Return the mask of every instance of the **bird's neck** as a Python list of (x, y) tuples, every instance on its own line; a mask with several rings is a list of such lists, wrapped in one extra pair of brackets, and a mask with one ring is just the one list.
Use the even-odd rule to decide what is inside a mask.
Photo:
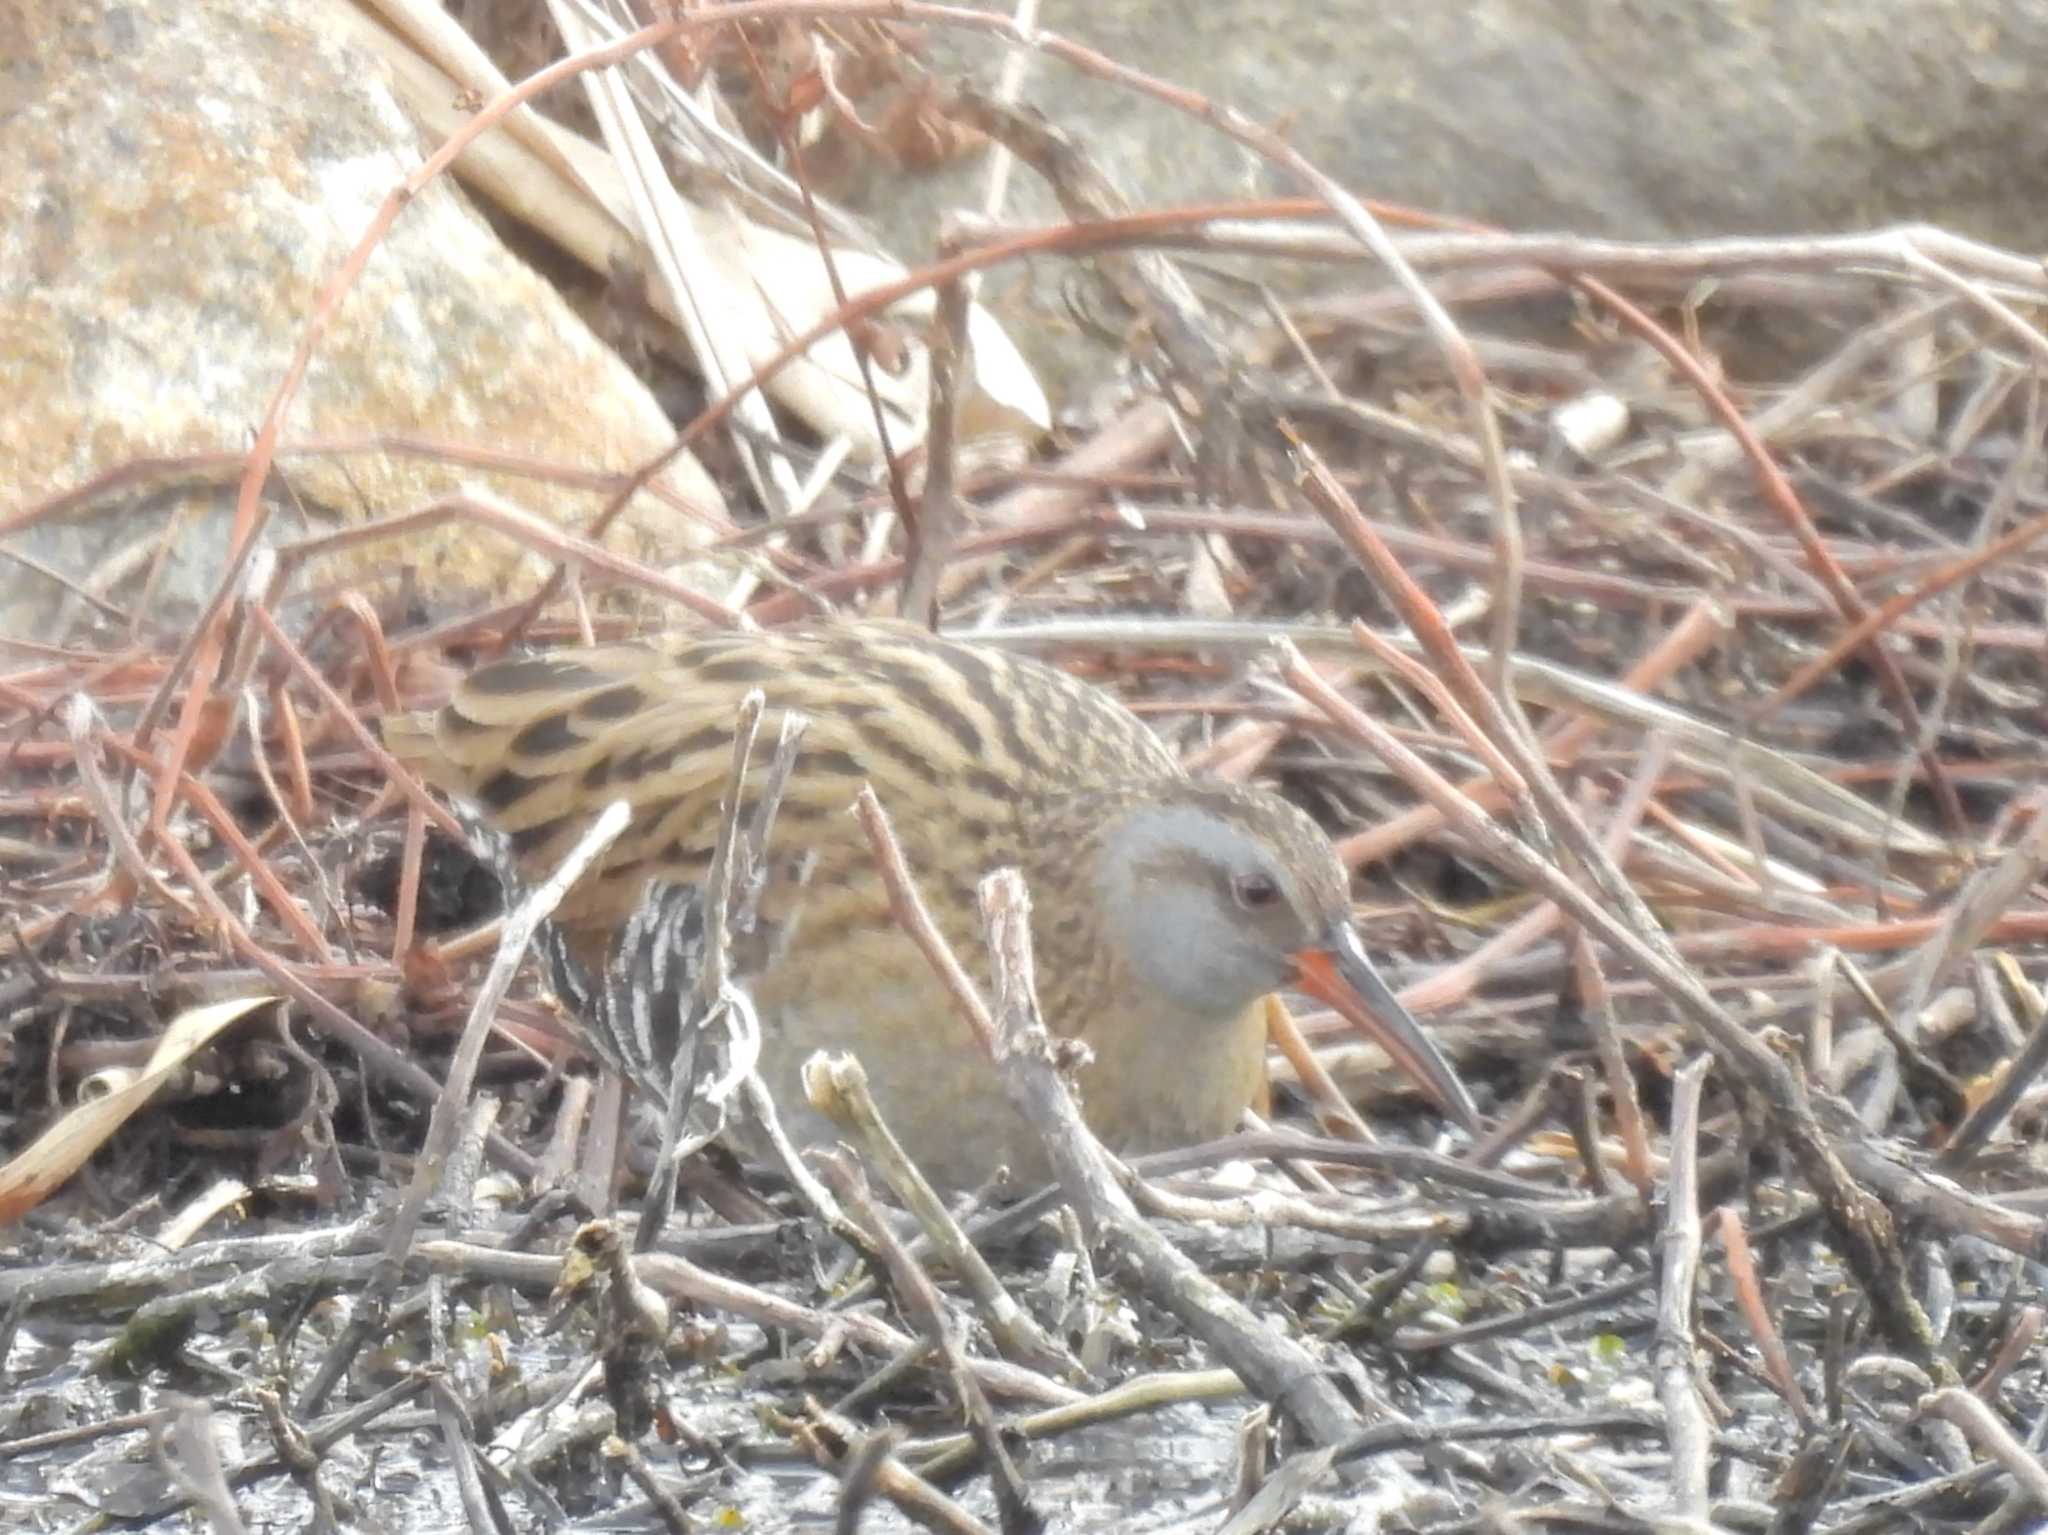
[[(1083, 1040), (1094, 1057), (1080, 1081), (1087, 1119), (1111, 1149), (1136, 1153), (1211, 1139), (1229, 1133), (1264, 1081), (1265, 1029), (1263, 1003), (1217, 997), (1214, 1008), (1189, 1008), (1186, 997), (1172, 1001), (1137, 975), (1111, 934), (1129, 930), (1128, 914), (1110, 911), (1113, 897), (1101, 870), (1107, 842), (1122, 811), (1157, 794), (1149, 785), (1074, 793), (1039, 805), (1020, 823), (1019, 860), (1032, 894), (1034, 946), (1040, 959), (1036, 978), (1043, 1019), (1053, 1035)], [(1056, 970), (1045, 962), (1054, 953), (1061, 957)]]
[(1148, 1007), (1144, 993), (1125, 990), (1100, 998), (1084, 1012), (1078, 1031), (1094, 1057), (1079, 1079), (1086, 1118), (1111, 1150), (1136, 1155), (1220, 1138), (1236, 1130), (1246, 1105), (1261, 1096), (1265, 1079), (1266, 1032), (1263, 999), (1215, 1018), (1192, 1017), (1180, 1010)]

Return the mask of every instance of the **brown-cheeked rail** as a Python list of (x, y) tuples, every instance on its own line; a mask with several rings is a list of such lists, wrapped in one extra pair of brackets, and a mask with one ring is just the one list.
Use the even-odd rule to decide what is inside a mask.
[(856, 1051), (887, 1120), (928, 1176), (957, 1187), (979, 1182), (1004, 1163), (1023, 1178), (1043, 1176), (1047, 1163), (1034, 1132), (1006, 1101), (992, 1064), (899, 924), (850, 804), (864, 781), (874, 784), (937, 925), (978, 981), (988, 980), (976, 885), (995, 867), (1019, 867), (1031, 892), (1040, 1002), (1050, 1031), (1087, 1042), (1094, 1060), (1079, 1075), (1085, 1119), (1110, 1149), (1138, 1154), (1227, 1135), (1264, 1084), (1264, 997), (1293, 987), (1333, 1007), (1370, 1035), (1443, 1110), (1471, 1130), (1478, 1115), (1457, 1076), (1371, 966), (1351, 925), (1347, 876), (1324, 833), (1301, 811), (1269, 791), (1189, 778), (1162, 740), (1111, 695), (1052, 666), (889, 622), (845, 621), (759, 633), (711, 632), (663, 643), (573, 649), (488, 664), (467, 677), (440, 711), (386, 722), (388, 745), (431, 784), (474, 801), (528, 873), (548, 872), (605, 803), (627, 799), (633, 823), (556, 914), (573, 951), (597, 963), (651, 880), (700, 881), (707, 872), (730, 768), (732, 723), (748, 690), (764, 692), (763, 737), (774, 740), (784, 710), (810, 720), (774, 825), (757, 928), (732, 955), (762, 1022), (762, 1074), (798, 1140), (825, 1138), (829, 1127), (806, 1108), (798, 1071), (816, 1049)]

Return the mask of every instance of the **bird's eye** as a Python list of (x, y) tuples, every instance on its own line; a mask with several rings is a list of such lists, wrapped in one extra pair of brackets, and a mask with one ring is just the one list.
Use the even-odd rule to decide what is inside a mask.
[(1261, 873), (1249, 873), (1236, 876), (1232, 882), (1232, 894), (1238, 905), (1247, 910), (1257, 910), (1271, 906), (1279, 897), (1280, 891), (1277, 883), (1268, 875)]

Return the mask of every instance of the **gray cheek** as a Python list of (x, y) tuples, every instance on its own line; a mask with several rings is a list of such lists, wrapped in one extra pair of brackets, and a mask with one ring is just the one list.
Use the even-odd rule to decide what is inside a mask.
[(1178, 1008), (1197, 1018), (1235, 1019), (1253, 1000), (1285, 983), (1263, 959), (1263, 947), (1251, 942), (1246, 931), (1222, 920), (1208, 899), (1179, 891), (1148, 898), (1141, 892), (1125, 914), (1132, 943), (1131, 965), (1152, 989), (1171, 999)]

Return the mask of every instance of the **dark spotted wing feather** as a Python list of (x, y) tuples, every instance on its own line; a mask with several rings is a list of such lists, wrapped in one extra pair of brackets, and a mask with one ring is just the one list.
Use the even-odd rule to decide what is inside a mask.
[(1042, 663), (936, 637), (906, 626), (869, 622), (767, 632), (702, 634), (665, 647), (603, 646), (495, 663), (466, 678), (442, 711), (388, 724), (387, 742), (431, 782), (469, 798), (507, 835), (512, 856), (528, 870), (552, 867), (587, 820), (615, 797), (631, 803), (634, 822), (562, 917), (570, 925), (608, 926), (626, 920), (650, 876), (694, 884), (707, 872), (730, 761), (732, 723), (745, 693), (758, 687), (766, 698), (762, 734), (771, 739), (789, 710), (811, 721), (776, 825), (779, 853), (806, 852), (816, 887), (829, 893), (860, 886), (869, 853), (846, 811), (865, 780), (892, 812), (915, 868), (962, 866), (971, 875), (1016, 858), (1020, 809), (1065, 793), (1178, 774), (1177, 762), (1158, 737), (1110, 695)]

